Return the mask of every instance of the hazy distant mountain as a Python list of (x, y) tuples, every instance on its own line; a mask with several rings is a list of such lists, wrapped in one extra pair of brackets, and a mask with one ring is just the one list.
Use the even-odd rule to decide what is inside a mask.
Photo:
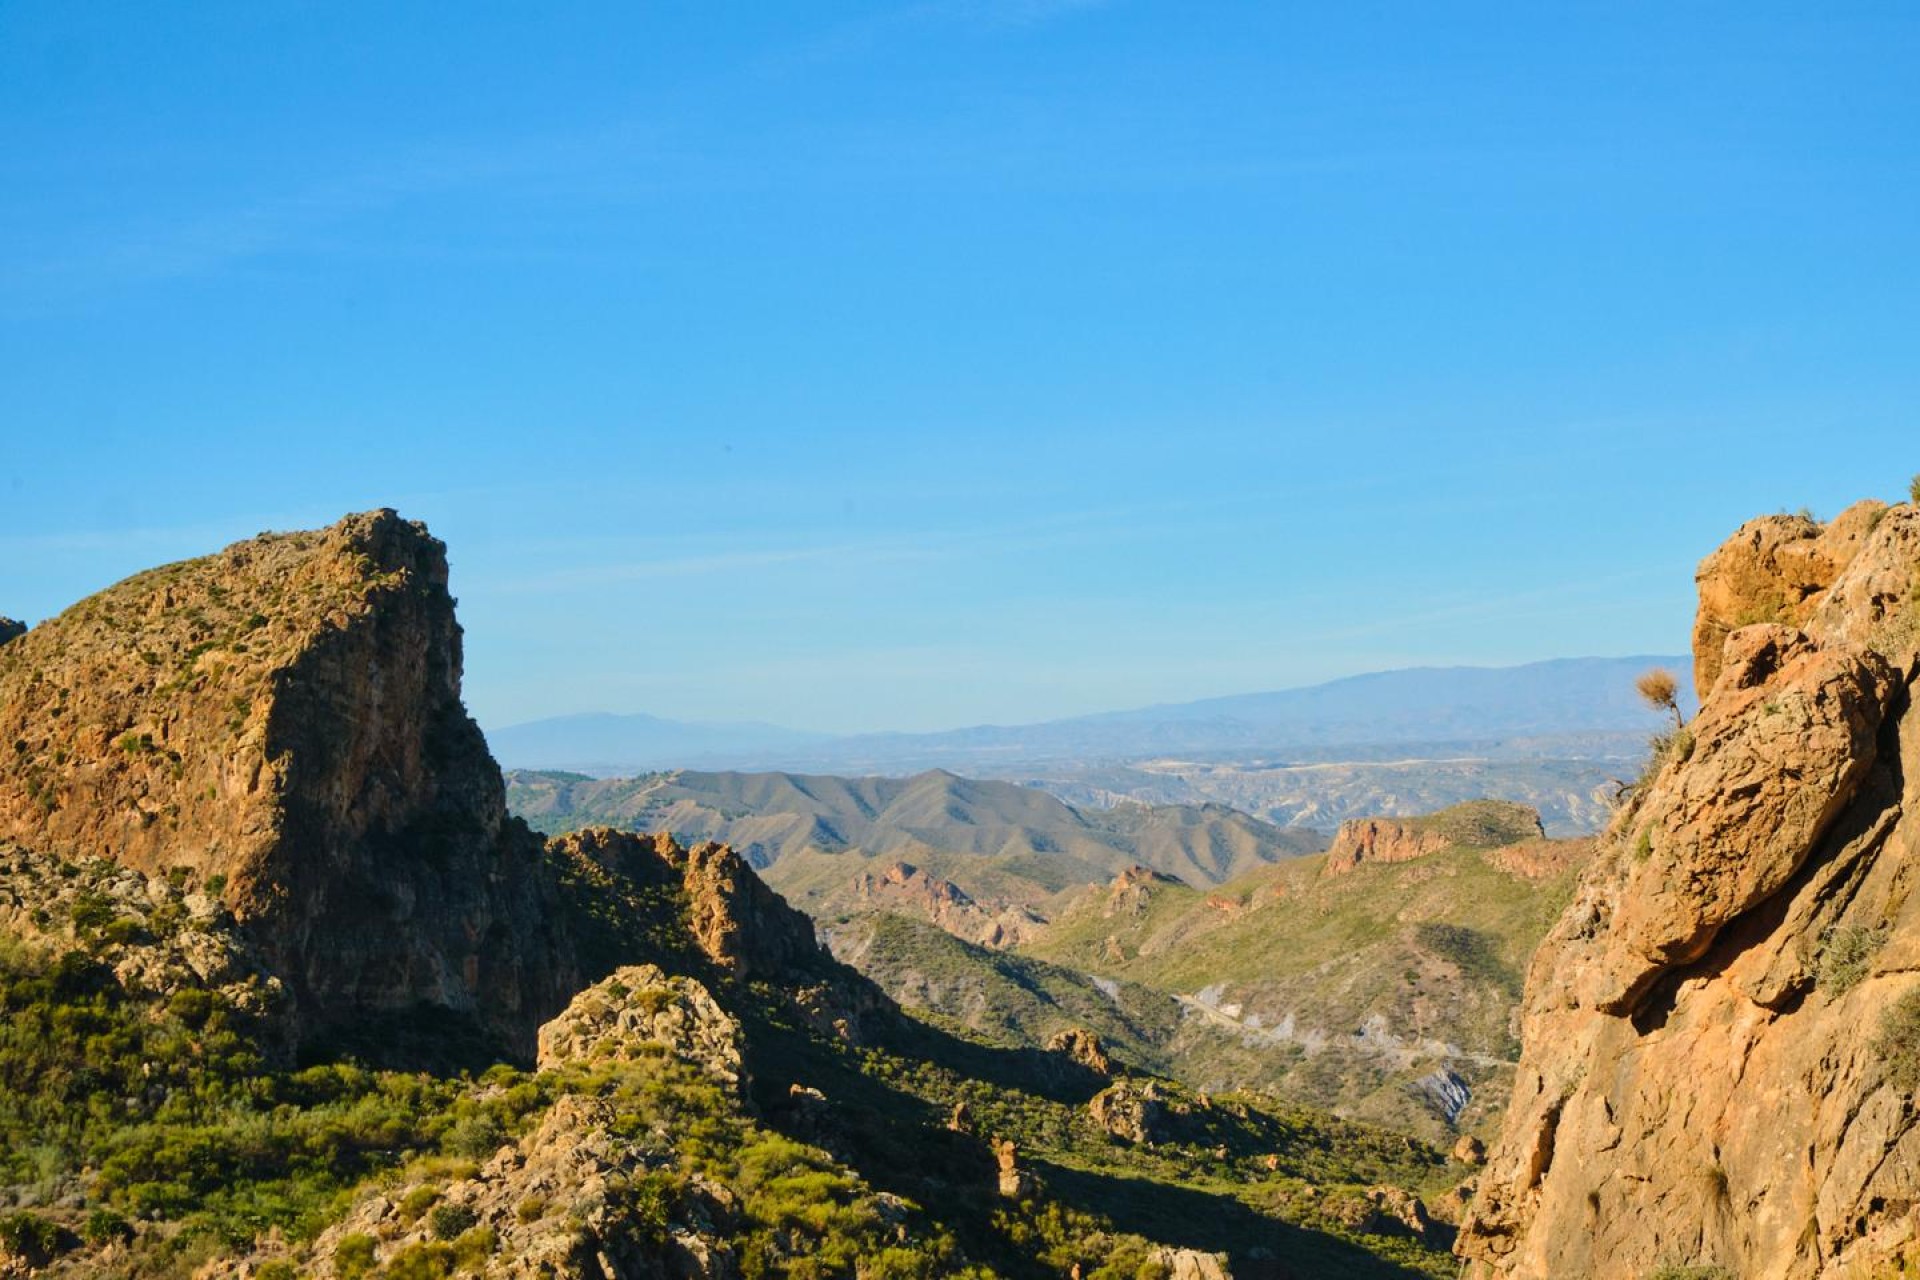
[(490, 745), (507, 768), (570, 768), (603, 775), (671, 767), (799, 770), (843, 774), (903, 774), (938, 768), (1006, 776), (1028, 766), (1091, 765), (1168, 756), (1240, 758), (1259, 751), (1296, 753), (1339, 746), (1480, 742), (1573, 735), (1627, 735), (1634, 741), (1659, 728), (1660, 717), (1638, 702), (1632, 678), (1652, 665), (1690, 671), (1690, 659), (1673, 655), (1561, 659), (1504, 668), (1418, 668), (1361, 675), (1303, 688), (1155, 706), (1017, 726), (986, 725), (925, 734), (893, 733), (830, 737), (757, 724), (689, 724), (641, 716), (581, 715), (534, 722), (489, 732)]
[(1598, 733), (1644, 735), (1658, 729), (1661, 717), (1641, 704), (1633, 690), (1633, 678), (1651, 666), (1691, 669), (1683, 656), (1560, 659), (1506, 668), (1418, 668), (1360, 675), (1309, 687), (1148, 707), (1020, 726), (981, 726), (931, 734), (882, 734), (834, 739), (780, 754), (775, 761), (786, 767), (813, 767), (852, 772), (946, 767), (966, 772), (1065, 762), (1087, 764), (1172, 755), (1201, 756), (1303, 750), (1338, 745), (1455, 742)]
[(569, 769), (605, 772), (681, 766), (719, 757), (797, 749), (827, 737), (756, 722), (712, 723), (683, 722), (641, 714), (586, 713), (539, 720), (489, 731), (486, 736), (493, 752), (507, 767)]

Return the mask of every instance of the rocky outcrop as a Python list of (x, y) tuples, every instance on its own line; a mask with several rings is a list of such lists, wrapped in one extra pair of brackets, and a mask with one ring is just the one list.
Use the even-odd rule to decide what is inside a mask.
[(18, 846), (0, 844), (0, 939), (17, 939), (39, 950), (57, 953), (76, 951), (100, 958), (129, 996), (165, 999), (190, 988), (211, 993), (221, 1008), (243, 1017), (255, 1042), (272, 1057), (286, 1057), (292, 1041), (289, 1001), (283, 985), (232, 929), (230, 915), (218, 901), (167, 877), (151, 877), (103, 860), (67, 864)]
[(105, 856), (146, 875), (183, 874), (227, 905), (296, 995), (314, 1032), (425, 1004), (476, 1016), (489, 1032), (522, 1048), (575, 982), (562, 942), (549, 932), (551, 896), (539, 841), (506, 816), (502, 780), (460, 699), (461, 635), (447, 589), (445, 546), (391, 511), (375, 511), (312, 534), (262, 535), (209, 557), (145, 572), (78, 604), (0, 648), (0, 736), (13, 748), (0, 757), (0, 834), (57, 857)]
[(0, 646), (26, 633), (27, 629), (25, 624), (11, 618), (0, 616)]
[(1558, 876), (1590, 858), (1594, 845), (1593, 839), (1581, 837), (1561, 840), (1528, 840), (1483, 851), (1482, 856), (1487, 863), (1508, 874), (1523, 880), (1538, 882)]
[[(228, 910), (263, 962), (289, 988), (302, 1041), (335, 1042), (361, 1056), (390, 1057), (396, 1045), (532, 1057), (536, 1029), (585, 984), (619, 966), (645, 960), (704, 963), (725, 979), (813, 985), (800, 1001), (811, 1017), (849, 1037), (883, 999), (829, 962), (807, 922), (725, 847), (589, 830), (548, 844), (506, 813), (501, 775), (460, 699), (461, 647), (444, 546), (417, 524), (378, 510), (312, 533), (258, 536), (215, 555), (140, 573), (0, 647), (0, 834), (53, 859), (106, 858), (146, 878), (170, 876)], [(445, 1014), (481, 1034), (441, 1034)]]
[(1450, 842), (1441, 832), (1432, 828), (1386, 818), (1352, 819), (1341, 824), (1326, 857), (1322, 874), (1335, 875), (1348, 873), (1361, 863), (1389, 863), (1409, 861), (1445, 849)]
[(1021, 905), (1008, 903), (996, 907), (976, 901), (955, 883), (905, 862), (893, 862), (876, 874), (863, 871), (855, 877), (852, 886), (855, 899), (865, 907), (893, 911), (922, 918), (956, 937), (992, 949), (1007, 949), (1038, 936), (1047, 921)]
[(1016, 1144), (1010, 1139), (1002, 1139), (993, 1143), (992, 1147), (996, 1163), (996, 1187), (999, 1195), (1007, 1199), (1022, 1200), (1030, 1198), (1039, 1190), (1037, 1181), (1019, 1162)]
[(1170, 1280), (1232, 1280), (1232, 1272), (1228, 1269), (1225, 1255), (1201, 1252), (1197, 1250), (1162, 1247), (1154, 1252), (1152, 1260)]
[(1133, 1144), (1149, 1145), (1169, 1138), (1167, 1101), (1158, 1087), (1153, 1081), (1139, 1082), (1123, 1080), (1096, 1094), (1087, 1104), (1089, 1116), (1095, 1124), (1111, 1136)]
[(1709, 682), (1701, 711), (1621, 812), (1529, 971), (1515, 1097), (1459, 1242), (1477, 1277), (1645, 1275), (1664, 1265), (1717, 1267), (1751, 1280), (1868, 1274), (1894, 1257), (1919, 1257), (1920, 1115), (1900, 1041), (1885, 1031), (1890, 1012), (1920, 991), (1920, 824), (1920, 717), (1911, 708), (1920, 652), (1920, 509), (1866, 504), (1823, 528), (1786, 516), (1751, 523), (1702, 565), (1699, 672)]
[[(449, 1264), (488, 1275), (583, 1280), (721, 1280), (739, 1274), (727, 1234), (738, 1226), (738, 1197), (728, 1186), (695, 1173), (671, 1200), (645, 1200), (647, 1180), (670, 1159), (667, 1133), (635, 1131), (614, 1102), (593, 1094), (564, 1093), (527, 1136), (503, 1143), (484, 1163), (443, 1186), (432, 1180), (432, 1166), (417, 1167), (396, 1184), (365, 1196), (297, 1256), (304, 1275), (362, 1275), (378, 1262), (394, 1274), (446, 1274)], [(699, 982), (645, 965), (623, 968), (576, 996), (562, 1014), (539, 1029), (540, 1068), (553, 1072), (594, 1072), (645, 1064), (665, 1053), (737, 1095), (741, 1076), (740, 1029)]]
[(1696, 577), (1699, 600), (1692, 641), (1696, 692), (1704, 700), (1718, 678), (1725, 640), (1735, 629), (1764, 622), (1799, 626), (1806, 621), (1816, 601), (1853, 560), (1889, 509), (1883, 503), (1868, 500), (1851, 507), (1827, 525), (1803, 514), (1764, 516), (1748, 522), (1700, 564)]
[(1525, 841), (1543, 841), (1544, 834), (1538, 812), (1526, 806), (1503, 801), (1479, 800), (1452, 806), (1431, 815), (1409, 818), (1376, 817), (1350, 820), (1340, 825), (1323, 865), (1323, 875), (1335, 876), (1349, 873), (1362, 863), (1389, 864), (1415, 860), (1460, 844), (1490, 850)]
[(1045, 1046), (1047, 1052), (1061, 1054), (1076, 1064), (1097, 1075), (1112, 1075), (1113, 1065), (1098, 1034), (1083, 1028), (1069, 1028), (1051, 1036)]
[(722, 1010), (704, 985), (689, 977), (669, 976), (655, 965), (625, 966), (576, 996), (559, 1016), (543, 1025), (538, 1032), (538, 1067), (543, 1070), (643, 1061), (663, 1051), (697, 1067), (705, 1075), (737, 1091), (743, 1074), (740, 1024)]
[[(502, 1148), (473, 1174), (435, 1191), (428, 1183), (403, 1184), (363, 1200), (303, 1251), (312, 1275), (366, 1274), (377, 1263), (394, 1273), (446, 1275), (468, 1240), (482, 1241), (486, 1276), (586, 1280), (726, 1280), (739, 1274), (726, 1236), (737, 1218), (737, 1197), (720, 1183), (697, 1179), (682, 1197), (673, 1219), (658, 1227), (636, 1214), (635, 1195), (658, 1159), (647, 1141), (621, 1136), (616, 1108), (600, 1098), (569, 1095), (559, 1099), (531, 1134)], [(432, 1197), (431, 1214), (413, 1209), (408, 1196)], [(434, 1222), (461, 1224), (461, 1234), (449, 1240)]]

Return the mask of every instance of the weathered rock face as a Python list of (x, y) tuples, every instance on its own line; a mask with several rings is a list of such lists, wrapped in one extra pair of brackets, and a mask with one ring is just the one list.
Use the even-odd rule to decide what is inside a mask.
[[(737, 1228), (737, 1197), (722, 1184), (696, 1178), (664, 1229), (651, 1234), (636, 1215), (630, 1189), (658, 1164), (657, 1142), (621, 1135), (616, 1108), (600, 1098), (567, 1094), (559, 1099), (532, 1133), (502, 1147), (474, 1173), (443, 1188), (434, 1207), (491, 1234), (485, 1276), (550, 1278), (554, 1280), (732, 1280), (740, 1274), (726, 1235)], [(393, 1264), (432, 1249), (447, 1250), (433, 1229), (431, 1216), (406, 1213), (407, 1195), (423, 1190), (423, 1184), (403, 1185), (366, 1198), (304, 1250), (311, 1275), (352, 1275), (367, 1262)], [(214, 1270), (210, 1280), (250, 1274), (244, 1265)], [(422, 1268), (417, 1274), (446, 1274)]]
[(24, 634), (27, 629), (25, 624), (11, 618), (0, 616), (0, 646)]
[(1196, 1250), (1164, 1248), (1155, 1251), (1153, 1261), (1163, 1268), (1169, 1280), (1232, 1280), (1232, 1273), (1228, 1270), (1225, 1255), (1205, 1253)]
[(1725, 640), (1734, 629), (1759, 623), (1799, 625), (1805, 621), (1815, 602), (1854, 558), (1887, 510), (1885, 504), (1870, 500), (1851, 507), (1825, 526), (1803, 514), (1759, 517), (1742, 526), (1731, 539), (1702, 562), (1696, 576), (1700, 602), (1693, 633), (1696, 691), (1703, 701), (1717, 680)]
[(1408, 861), (1445, 849), (1450, 841), (1437, 830), (1420, 828), (1388, 818), (1366, 818), (1346, 821), (1341, 824), (1326, 857), (1323, 874), (1331, 875), (1344, 874), (1363, 862), (1387, 863)]
[(488, 1029), (524, 1046), (537, 1020), (557, 1007), (573, 980), (561, 942), (549, 934), (550, 896), (540, 844), (506, 814), (502, 780), (459, 697), (461, 647), (442, 544), (388, 510), (350, 517), (322, 532), (257, 537), (214, 556), (147, 571), (85, 601), (0, 648), (0, 735), (13, 747), (0, 758), (0, 833), (55, 856), (104, 856), (151, 875), (178, 869), (223, 898), (313, 1017), (356, 1019), (425, 1004), (476, 1015)]
[(1334, 876), (1348, 873), (1363, 863), (1397, 863), (1419, 859), (1458, 844), (1490, 849), (1522, 842), (1545, 842), (1539, 812), (1522, 804), (1494, 800), (1477, 800), (1459, 804), (1424, 817), (1399, 819), (1380, 817), (1349, 820), (1340, 826), (1323, 865), (1323, 875)]
[(1112, 1136), (1136, 1144), (1152, 1144), (1166, 1139), (1168, 1119), (1166, 1102), (1155, 1082), (1123, 1080), (1096, 1094), (1088, 1103), (1088, 1114), (1095, 1124)]
[[(1529, 974), (1515, 1099), (1459, 1242), (1479, 1277), (1639, 1276), (1665, 1265), (1718, 1266), (1749, 1280), (1865, 1274), (1891, 1257), (1915, 1255), (1920, 1173), (1920, 1111), (1881, 1026), (1890, 1008), (1920, 989), (1920, 821), (1920, 718), (1911, 707), (1920, 668), (1920, 509), (1857, 506), (1825, 529), (1780, 516), (1749, 524), (1701, 566), (1701, 605), (1699, 670), (1712, 683), (1689, 733), (1613, 824), (1566, 912), (1537, 952)], [(1781, 602), (1788, 621), (1735, 627), (1751, 601)]]
[(1046, 921), (1018, 904), (1004, 904), (996, 908), (976, 901), (951, 881), (904, 862), (893, 862), (876, 874), (862, 871), (853, 881), (854, 893), (862, 904), (924, 918), (948, 933), (993, 950), (1011, 947), (1035, 937), (1045, 928)]

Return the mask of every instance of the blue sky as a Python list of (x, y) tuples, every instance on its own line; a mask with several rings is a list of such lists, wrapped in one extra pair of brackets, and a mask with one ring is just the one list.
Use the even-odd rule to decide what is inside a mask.
[(1906, 4), (1255, 4), (1002, 0), (885, 4), (81, 4), (12, 0), (0, 8), (0, 612), (37, 619), (142, 566), (391, 504), (448, 539), (468, 638), (468, 702), (487, 725), (591, 708), (856, 730), (1014, 721), (1309, 682), (1366, 669), (1684, 648), (1694, 562), (1750, 514), (1900, 495), (1920, 462), (1919, 11)]

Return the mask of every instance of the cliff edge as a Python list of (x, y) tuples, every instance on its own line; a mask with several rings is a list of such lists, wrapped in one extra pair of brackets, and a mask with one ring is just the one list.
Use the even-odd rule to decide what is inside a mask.
[(1797, 516), (1752, 521), (1701, 565), (1696, 671), (1704, 695), (1700, 715), (1672, 739), (1615, 819), (1567, 909), (1536, 953), (1528, 973), (1516, 1094), (1457, 1246), (1477, 1277), (1647, 1276), (1674, 1267), (1753, 1280), (1864, 1275), (1920, 1258), (1920, 897), (1920, 719), (1911, 709), (1920, 666), (1920, 508), (1863, 502), (1824, 526)]

